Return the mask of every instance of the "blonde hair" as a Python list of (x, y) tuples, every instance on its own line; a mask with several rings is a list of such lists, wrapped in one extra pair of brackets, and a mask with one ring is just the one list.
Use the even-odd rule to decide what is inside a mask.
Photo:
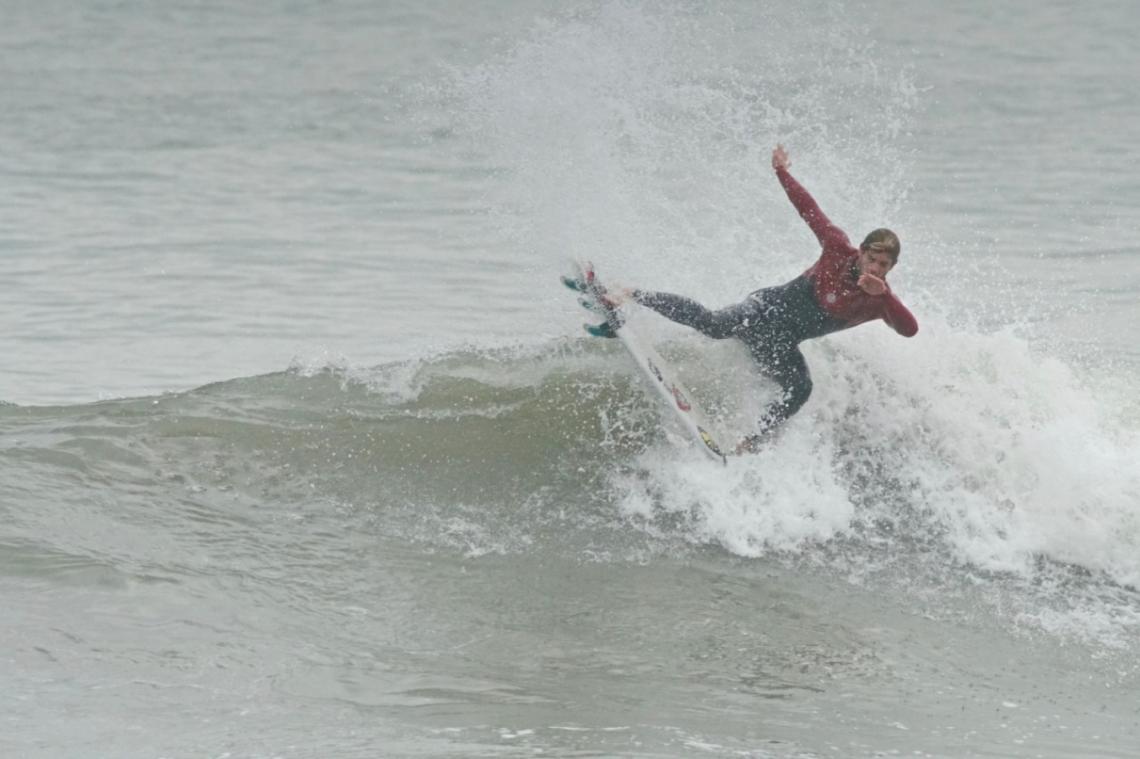
[(901, 251), (901, 244), (897, 235), (888, 228), (880, 228), (874, 230), (867, 235), (861, 244), (860, 249), (886, 253), (896, 262)]

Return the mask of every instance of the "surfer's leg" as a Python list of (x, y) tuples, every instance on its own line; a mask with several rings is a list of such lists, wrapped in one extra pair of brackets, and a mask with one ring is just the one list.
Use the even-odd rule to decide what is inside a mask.
[(760, 435), (755, 437), (762, 438), (768, 433), (778, 427), (802, 408), (810, 396), (813, 386), (806, 360), (799, 348), (794, 345), (769, 346), (759, 356), (755, 350), (753, 355), (760, 359), (764, 373), (778, 383), (783, 392), (782, 397), (769, 404), (765, 409), (759, 421)]
[(633, 297), (638, 303), (651, 309), (673, 321), (692, 328), (711, 338), (722, 339), (732, 337), (746, 324), (751, 309), (748, 302), (713, 311), (686, 297), (668, 293), (634, 290)]

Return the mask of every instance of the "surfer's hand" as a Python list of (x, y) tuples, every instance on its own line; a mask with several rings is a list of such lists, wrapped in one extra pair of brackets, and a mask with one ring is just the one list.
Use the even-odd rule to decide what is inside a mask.
[(777, 144), (772, 153), (772, 166), (774, 170), (786, 169), (790, 168), (790, 161), (787, 153), (782, 144)]
[(876, 296), (881, 295), (887, 292), (887, 286), (884, 280), (869, 274), (860, 274), (857, 284), (863, 291), (871, 295)]

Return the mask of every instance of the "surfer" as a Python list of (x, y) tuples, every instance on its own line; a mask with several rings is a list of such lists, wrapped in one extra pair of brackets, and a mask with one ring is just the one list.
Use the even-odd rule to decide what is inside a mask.
[(742, 439), (735, 452), (753, 452), (780, 425), (804, 406), (813, 388), (806, 362), (798, 343), (880, 318), (901, 335), (909, 338), (918, 332), (917, 320), (888, 287), (886, 277), (897, 262), (901, 246), (896, 233), (882, 227), (869, 233), (858, 248), (853, 247), (846, 233), (827, 218), (811, 195), (789, 173), (790, 161), (784, 147), (778, 144), (772, 152), (772, 167), (791, 202), (817, 238), (823, 250), (817, 261), (801, 275), (785, 284), (754, 291), (741, 303), (713, 311), (684, 296), (629, 288), (607, 296), (614, 305), (628, 297), (675, 322), (694, 328), (708, 337), (719, 339), (734, 337), (742, 341), (763, 372), (780, 386), (784, 394), (765, 408), (759, 421), (759, 431)]

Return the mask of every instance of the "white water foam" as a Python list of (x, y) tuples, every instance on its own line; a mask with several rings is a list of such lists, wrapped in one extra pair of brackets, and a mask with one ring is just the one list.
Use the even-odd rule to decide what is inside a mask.
[[(1077, 565), (1126, 586), (1140, 584), (1140, 435), (1132, 424), (1113, 415), (1121, 401), (1086, 372), (1010, 326), (1028, 315), (1001, 313), (1000, 283), (974, 281), (950, 261), (959, 242), (930, 239), (916, 251), (907, 247), (908, 233), (932, 238), (922, 221), (910, 219), (907, 198), (907, 128), (921, 95), (904, 68), (858, 42), (859, 32), (824, 16), (803, 24), (750, 22), (755, 31), (746, 50), (731, 33), (732, 20), (613, 1), (535, 29), (530, 38), (457, 82), (472, 143), (503, 167), (503, 181), (488, 202), (525, 260), (546, 278), (562, 255), (590, 256), (610, 280), (686, 293), (714, 307), (738, 300), (749, 290), (793, 277), (810, 264), (814, 243), (770, 174), (768, 152), (777, 140), (789, 144), (796, 173), (834, 220), (852, 233), (887, 224), (903, 234), (905, 258), (891, 280), (923, 325), (915, 340), (903, 340), (877, 324), (805, 345), (817, 388), (807, 407), (789, 424), (777, 447), (726, 469), (681, 461), (669, 447), (647, 452), (642, 463), (651, 478), (617, 476), (624, 511), (636, 519), (660, 513), (691, 516), (691, 536), (748, 557), (846, 536), (877, 521), (903, 526), (916, 536), (932, 535), (964, 567), (1033, 578), (1040, 560)], [(984, 329), (960, 318), (978, 309), (979, 286), (993, 294)]]
[[(456, 76), (457, 96), (465, 109), (458, 117), (473, 147), (502, 167), (502, 180), (487, 201), (519, 252), (545, 278), (565, 256), (593, 258), (609, 277), (634, 277), (645, 286), (674, 285), (681, 279), (696, 296), (723, 297), (725, 281), (784, 279), (805, 267), (801, 252), (810, 237), (790, 208), (768, 166), (772, 145), (784, 140), (812, 186), (822, 190), (834, 217), (870, 228), (894, 221), (906, 192), (903, 135), (917, 94), (904, 71), (893, 75), (882, 68), (883, 54), (869, 55), (854, 29), (844, 36), (819, 34), (819, 19), (804, 19), (804, 26), (760, 17), (745, 47), (730, 15), (696, 14), (668, 4), (645, 9), (634, 3), (609, 2), (535, 29), (531, 37), (482, 67)], [(867, 109), (873, 103), (875, 118), (851, 118)]]
[(813, 397), (774, 446), (753, 457), (734, 459), (725, 471), (681, 464), (666, 451), (656, 451), (643, 463), (655, 473), (651, 483), (629, 483), (628, 512), (646, 514), (651, 502), (668, 511), (700, 510), (701, 535), (743, 555), (798, 548), (803, 542), (846, 534), (856, 519), (854, 501), (890, 520), (898, 504), (878, 505), (864, 496), (901, 496), (930, 529), (941, 533), (959, 561), (990, 571), (1032, 574), (1039, 556), (1099, 571), (1121, 584), (1140, 585), (1140, 475), (1133, 463), (1140, 459), (1140, 436), (1111, 415), (1112, 400), (1096, 394), (1079, 374), (1056, 358), (1040, 355), (1009, 329), (991, 334), (964, 333), (929, 318), (921, 340), (901, 341), (879, 325), (804, 346), (816, 380)]

